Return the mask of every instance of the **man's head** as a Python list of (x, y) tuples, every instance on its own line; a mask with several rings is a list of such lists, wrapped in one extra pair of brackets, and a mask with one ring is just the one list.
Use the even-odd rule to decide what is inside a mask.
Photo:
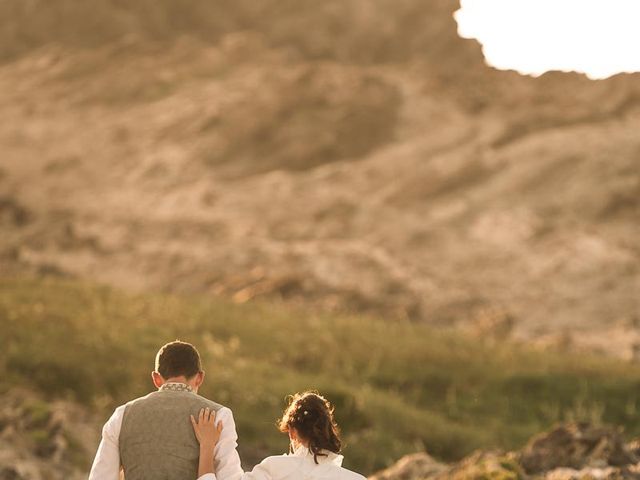
[(176, 340), (161, 347), (156, 356), (155, 363), (155, 370), (152, 374), (152, 378), (155, 386), (159, 389), (164, 383), (171, 382), (176, 382), (185, 383), (191, 386), (196, 393), (204, 378), (204, 374), (199, 353), (195, 347), (188, 343)]

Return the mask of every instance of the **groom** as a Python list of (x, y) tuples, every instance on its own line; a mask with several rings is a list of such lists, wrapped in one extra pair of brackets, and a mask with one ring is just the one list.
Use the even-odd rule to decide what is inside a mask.
[(152, 374), (153, 383), (158, 390), (117, 408), (103, 428), (101, 441), (88, 480), (118, 480), (121, 468), (124, 472), (126, 480), (197, 480), (199, 446), (190, 422), (190, 414), (196, 416), (201, 408), (208, 408), (216, 412), (216, 423), (222, 422), (223, 426), (221, 437), (214, 451), (216, 474), (217, 480), (238, 480), (243, 474), (237, 450), (237, 435), (231, 410), (198, 395), (198, 389), (205, 378), (199, 353), (193, 345), (178, 340), (162, 346), (156, 355), (155, 370)]

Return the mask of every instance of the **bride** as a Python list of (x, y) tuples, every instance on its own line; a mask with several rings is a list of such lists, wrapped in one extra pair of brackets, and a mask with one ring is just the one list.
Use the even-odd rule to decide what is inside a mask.
[[(288, 433), (290, 440), (290, 454), (267, 457), (251, 471), (243, 474), (242, 480), (300, 480), (304, 479), (315, 480), (366, 480), (363, 476), (342, 467), (341, 442), (338, 427), (334, 419), (332, 406), (325, 398), (313, 392), (292, 395), (290, 402), (278, 424), (280, 431)], [(215, 425), (215, 412), (202, 409), (197, 420), (191, 415), (191, 420), (200, 449), (198, 480), (216, 480), (213, 453), (222, 429), (222, 424)]]

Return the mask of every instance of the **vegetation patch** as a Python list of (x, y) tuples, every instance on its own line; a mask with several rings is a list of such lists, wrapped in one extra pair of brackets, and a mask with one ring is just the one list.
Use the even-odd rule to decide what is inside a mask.
[[(37, 388), (49, 399), (70, 397), (94, 409), (106, 420), (115, 406), (150, 391), (154, 355), (161, 344), (178, 338), (195, 343), (202, 354), (207, 375), (202, 393), (232, 408), (238, 425), (241, 455), (248, 465), (266, 455), (287, 451), (287, 438), (276, 431), (275, 422), (289, 394), (309, 387), (325, 393), (335, 404), (346, 442), (346, 465), (368, 474), (389, 465), (407, 453), (425, 449), (443, 461), (459, 460), (478, 448), (512, 450), (522, 446), (528, 438), (562, 420), (594, 420), (625, 426), (630, 435), (640, 434), (635, 408), (628, 406), (640, 386), (640, 367), (603, 357), (566, 355), (540, 352), (509, 344), (483, 344), (477, 340), (439, 332), (418, 324), (354, 316), (325, 315), (293, 310), (278, 304), (252, 303), (237, 305), (221, 299), (155, 294), (130, 295), (101, 286), (64, 280), (0, 279), (0, 326), (5, 346), (0, 352), (1, 388), (23, 385)], [(46, 405), (29, 407), (29, 418), (36, 424), (48, 416)], [(500, 460), (500, 478), (519, 478), (519, 473)]]

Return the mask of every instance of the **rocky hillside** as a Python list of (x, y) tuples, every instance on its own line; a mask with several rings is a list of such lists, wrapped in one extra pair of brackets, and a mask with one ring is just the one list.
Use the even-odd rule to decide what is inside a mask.
[[(578, 423), (560, 425), (531, 439), (523, 449), (517, 452), (477, 451), (453, 465), (441, 463), (425, 452), (408, 455), (392, 466), (371, 476), (370, 480), (613, 480), (640, 478), (640, 448), (637, 440), (626, 444), (619, 428)], [(99, 431), (99, 422), (87, 410), (71, 402), (57, 401), (53, 403), (42, 401), (38, 395), (26, 390), (18, 390), (3, 396), (4, 403), (0, 409), (0, 480), (85, 479), (94, 452), (93, 446)]]
[(619, 429), (608, 426), (596, 426), (584, 423), (559, 425), (549, 432), (535, 436), (520, 452), (489, 452), (477, 451), (457, 464), (446, 465), (436, 461), (426, 453), (419, 453), (405, 457), (393, 466), (372, 476), (369, 480), (470, 480), (474, 479), (501, 480), (522, 480), (527, 479), (568, 480), (604, 479), (608, 480), (635, 479), (640, 478), (640, 460), (637, 440), (626, 445)]
[(0, 267), (6, 275), (33, 273), (85, 278), (136, 290), (165, 290), (229, 296), (240, 303), (262, 295), (334, 310), (355, 310), (462, 328), (479, 334), (525, 339), (567, 348), (584, 346), (632, 358), (640, 344), (640, 135), (640, 75), (623, 75), (595, 83), (577, 75), (554, 73), (535, 79), (486, 68), (478, 44), (458, 38), (453, 17), (457, 1), (379, 0), (279, 1), (143, 1), (97, 0), (89, 5), (79, 0), (8, 0), (0, 3), (0, 104), (4, 121), (0, 123)]
[(48, 402), (30, 391), (15, 389), (9, 392), (2, 392), (2, 404), (0, 408), (0, 480), (77, 480), (86, 478), (90, 463), (96, 436), (99, 431), (99, 421), (76, 403), (65, 401)]
[[(17, 460), (43, 460), (38, 467), (60, 470), (55, 464), (74, 466), (73, 458), (89, 462), (98, 445), (100, 428), (116, 407), (153, 389), (149, 374), (159, 345), (175, 337), (197, 344), (207, 376), (200, 393), (232, 408), (238, 432), (240, 456), (248, 469), (267, 456), (287, 451), (288, 440), (273, 424), (282, 413), (288, 394), (314, 388), (323, 393), (335, 405), (336, 419), (343, 432), (345, 465), (367, 475), (377, 472), (414, 451), (426, 451), (442, 462), (456, 463), (478, 449), (512, 451), (524, 445), (530, 437), (560, 422), (584, 422), (625, 426), (629, 438), (640, 437), (637, 394), (640, 383), (640, 364), (600, 355), (547, 353), (510, 342), (488, 342), (415, 322), (386, 320), (354, 315), (326, 314), (265, 301), (236, 304), (220, 297), (148, 293), (134, 294), (79, 281), (52, 278), (20, 281), (0, 279), (0, 330), (3, 342), (0, 357), (0, 471), (21, 464)], [(21, 395), (28, 388), (32, 395)]]

